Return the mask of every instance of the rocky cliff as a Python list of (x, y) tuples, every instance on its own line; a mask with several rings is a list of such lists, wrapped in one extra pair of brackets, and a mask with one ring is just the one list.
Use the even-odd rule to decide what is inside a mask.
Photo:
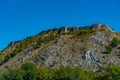
[[(27, 61), (32, 61), (38, 65), (39, 66), (45, 66), (53, 68), (58, 68), (61, 66), (65, 66), (70, 65), (75, 66), (79, 66), (87, 70), (90, 70), (96, 72), (100, 72), (107, 66), (111, 64), (115, 64), (120, 65), (120, 47), (119, 49), (120, 43), (119, 44), (120, 37), (120, 33), (115, 32), (107, 26), (102, 24), (95, 24), (95, 25), (84, 27), (80, 27), (76, 26), (68, 28), (69, 27), (63, 27), (59, 29), (57, 28), (42, 32), (34, 36), (30, 37), (27, 38), (21, 41), (15, 43), (12, 42), (7, 48), (2, 51), (1, 50), (0, 57), (1, 57), (0, 61), (1, 67), (0, 65), (0, 70), (3, 70), (13, 67), (13, 68), (21, 66), (21, 64), (22, 64)], [(115, 42), (117, 44), (114, 46)]]

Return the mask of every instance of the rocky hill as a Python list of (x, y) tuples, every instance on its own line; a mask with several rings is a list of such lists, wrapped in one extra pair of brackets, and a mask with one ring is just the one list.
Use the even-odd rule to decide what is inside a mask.
[(61, 66), (65, 66), (70, 65), (75, 66), (79, 66), (87, 70), (90, 70), (96, 72), (101, 72), (107, 66), (111, 64), (115, 64), (120, 65), (120, 33), (115, 32), (106, 25), (102, 24), (94, 24), (90, 26), (80, 27), (79, 26), (67, 27), (66, 26), (59, 28), (51, 29), (47, 31), (44, 31), (36, 35), (31, 37), (27, 37), (26, 39), (19, 41), (15, 41), (10, 43), (7, 48), (6, 48), (0, 52), (0, 70), (3, 70), (11, 68), (19, 67), (24, 63), (28, 61), (32, 61), (39, 66), (44, 66), (52, 68), (58, 68)]

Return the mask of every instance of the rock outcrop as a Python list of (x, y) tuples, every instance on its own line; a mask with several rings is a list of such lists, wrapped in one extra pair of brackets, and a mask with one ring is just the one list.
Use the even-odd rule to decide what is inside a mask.
[[(32, 37), (26, 39), (22, 41), (16, 43), (12, 42), (6, 49), (2, 51), (0, 56), (1, 56), (0, 62), (2, 62), (7, 54), (9, 54), (13, 52), (14, 50), (14, 53), (17, 52), (15, 56), (10, 59), (0, 66), (0, 70), (8, 69), (10, 67), (18, 67), (22, 64), (27, 61), (32, 61), (38, 65), (39, 66), (44, 66), (53, 68), (57, 68), (60, 66), (65, 66), (69, 65), (74, 66), (80, 66), (83, 68), (97, 72), (98, 72), (102, 71), (101, 67), (104, 67), (111, 64), (115, 64), (120, 65), (120, 58), (119, 53), (120, 55), (120, 50), (119, 48), (120, 44), (117, 45), (119, 46), (114, 47), (111, 53), (110, 54), (106, 54), (106, 46), (108, 46), (110, 45), (113, 38), (117, 38), (120, 39), (120, 34), (112, 31), (108, 26), (101, 24), (98, 24), (90, 26), (82, 28), (81, 28), (78, 26), (70, 27), (72, 28), (67, 27), (63, 27), (59, 29), (56, 29), (45, 32), (45, 31), (42, 33)], [(79, 32), (81, 34), (77, 35), (79, 34), (75, 34)], [(65, 33), (67, 34), (62, 34)], [(74, 31), (74, 35), (73, 33)]]

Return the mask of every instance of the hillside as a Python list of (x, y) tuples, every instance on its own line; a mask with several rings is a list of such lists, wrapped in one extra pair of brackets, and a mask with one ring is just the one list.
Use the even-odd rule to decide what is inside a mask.
[(94, 24), (90, 26), (81, 27), (77, 26), (69, 27), (63, 27), (59, 28), (51, 29), (47, 31), (44, 31), (36, 35), (31, 37), (27, 37), (26, 39), (19, 41), (11, 42), (8, 46), (8, 47), (1, 51), (0, 54), (0, 70), (2, 70), (2, 71), (6, 69), (19, 67), (24, 63), (28, 61), (32, 61), (33, 62), (39, 66), (44, 66), (52, 68), (58, 68), (61, 66), (65, 66), (69, 65), (74, 66), (79, 66), (87, 70), (89, 70), (95, 72), (100, 72), (104, 70), (107, 66), (111, 64), (115, 64), (120, 65), (120, 33), (115, 32), (106, 25), (102, 24)]

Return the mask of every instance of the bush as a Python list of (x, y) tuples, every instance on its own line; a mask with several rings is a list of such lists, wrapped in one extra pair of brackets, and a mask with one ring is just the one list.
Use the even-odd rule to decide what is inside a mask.
[(115, 47), (120, 43), (120, 40), (117, 38), (113, 38), (111, 42), (111, 44), (114, 48)]
[(106, 46), (106, 50), (109, 52), (113, 51), (112, 50), (112, 46), (111, 45), (107, 45), (109, 46)]
[(8, 61), (11, 57), (11, 56), (8, 52), (7, 54), (4, 58), (3, 61), (4, 63)]
[(45, 67), (42, 67), (36, 68), (36, 65), (35, 64), (31, 62), (26, 62), (28, 63), (24, 63), (21, 67), (22, 68), (10, 69), (8, 70), (3, 72), (3, 73), (0, 74), (0, 80), (120, 80), (120, 67), (116, 65), (110, 65), (104, 72), (100, 73), (95, 73), (90, 71), (86, 71), (82, 69), (79, 67), (65, 66), (67, 67), (61, 67), (58, 69), (53, 69)]
[(23, 79), (26, 80), (36, 80), (36, 77), (37, 69), (35, 64), (31, 62), (26, 62), (28, 63), (24, 63), (21, 67), (21, 68), (24, 72), (24, 74)]
[(93, 30), (89, 29), (85, 29), (83, 30), (78, 30), (70, 33), (70, 34), (75, 35), (80, 35), (90, 33), (96, 32)]
[(58, 36), (54, 35), (55, 34), (51, 32), (48, 36), (45, 36), (39, 40), (42, 42), (42, 43), (54, 40), (54, 39)]
[(39, 69), (38, 67), (37, 74), (37, 80), (56, 80), (55, 75), (56, 77), (56, 70), (55, 69), (51, 69), (46, 67), (40, 67)]
[(17, 47), (16, 49), (9, 53), (7, 53), (5, 57), (3, 57), (5, 58), (1, 60), (0, 65), (4, 64), (6, 62), (13, 57), (18, 53), (17, 49), (18, 51)]
[(110, 65), (108, 68), (106, 75), (104, 77), (105, 80), (120, 80), (120, 67), (117, 65)]
[(0, 79), (1, 80), (23, 80), (23, 73), (21, 69), (10, 69), (6, 71), (5, 71), (2, 75)]

